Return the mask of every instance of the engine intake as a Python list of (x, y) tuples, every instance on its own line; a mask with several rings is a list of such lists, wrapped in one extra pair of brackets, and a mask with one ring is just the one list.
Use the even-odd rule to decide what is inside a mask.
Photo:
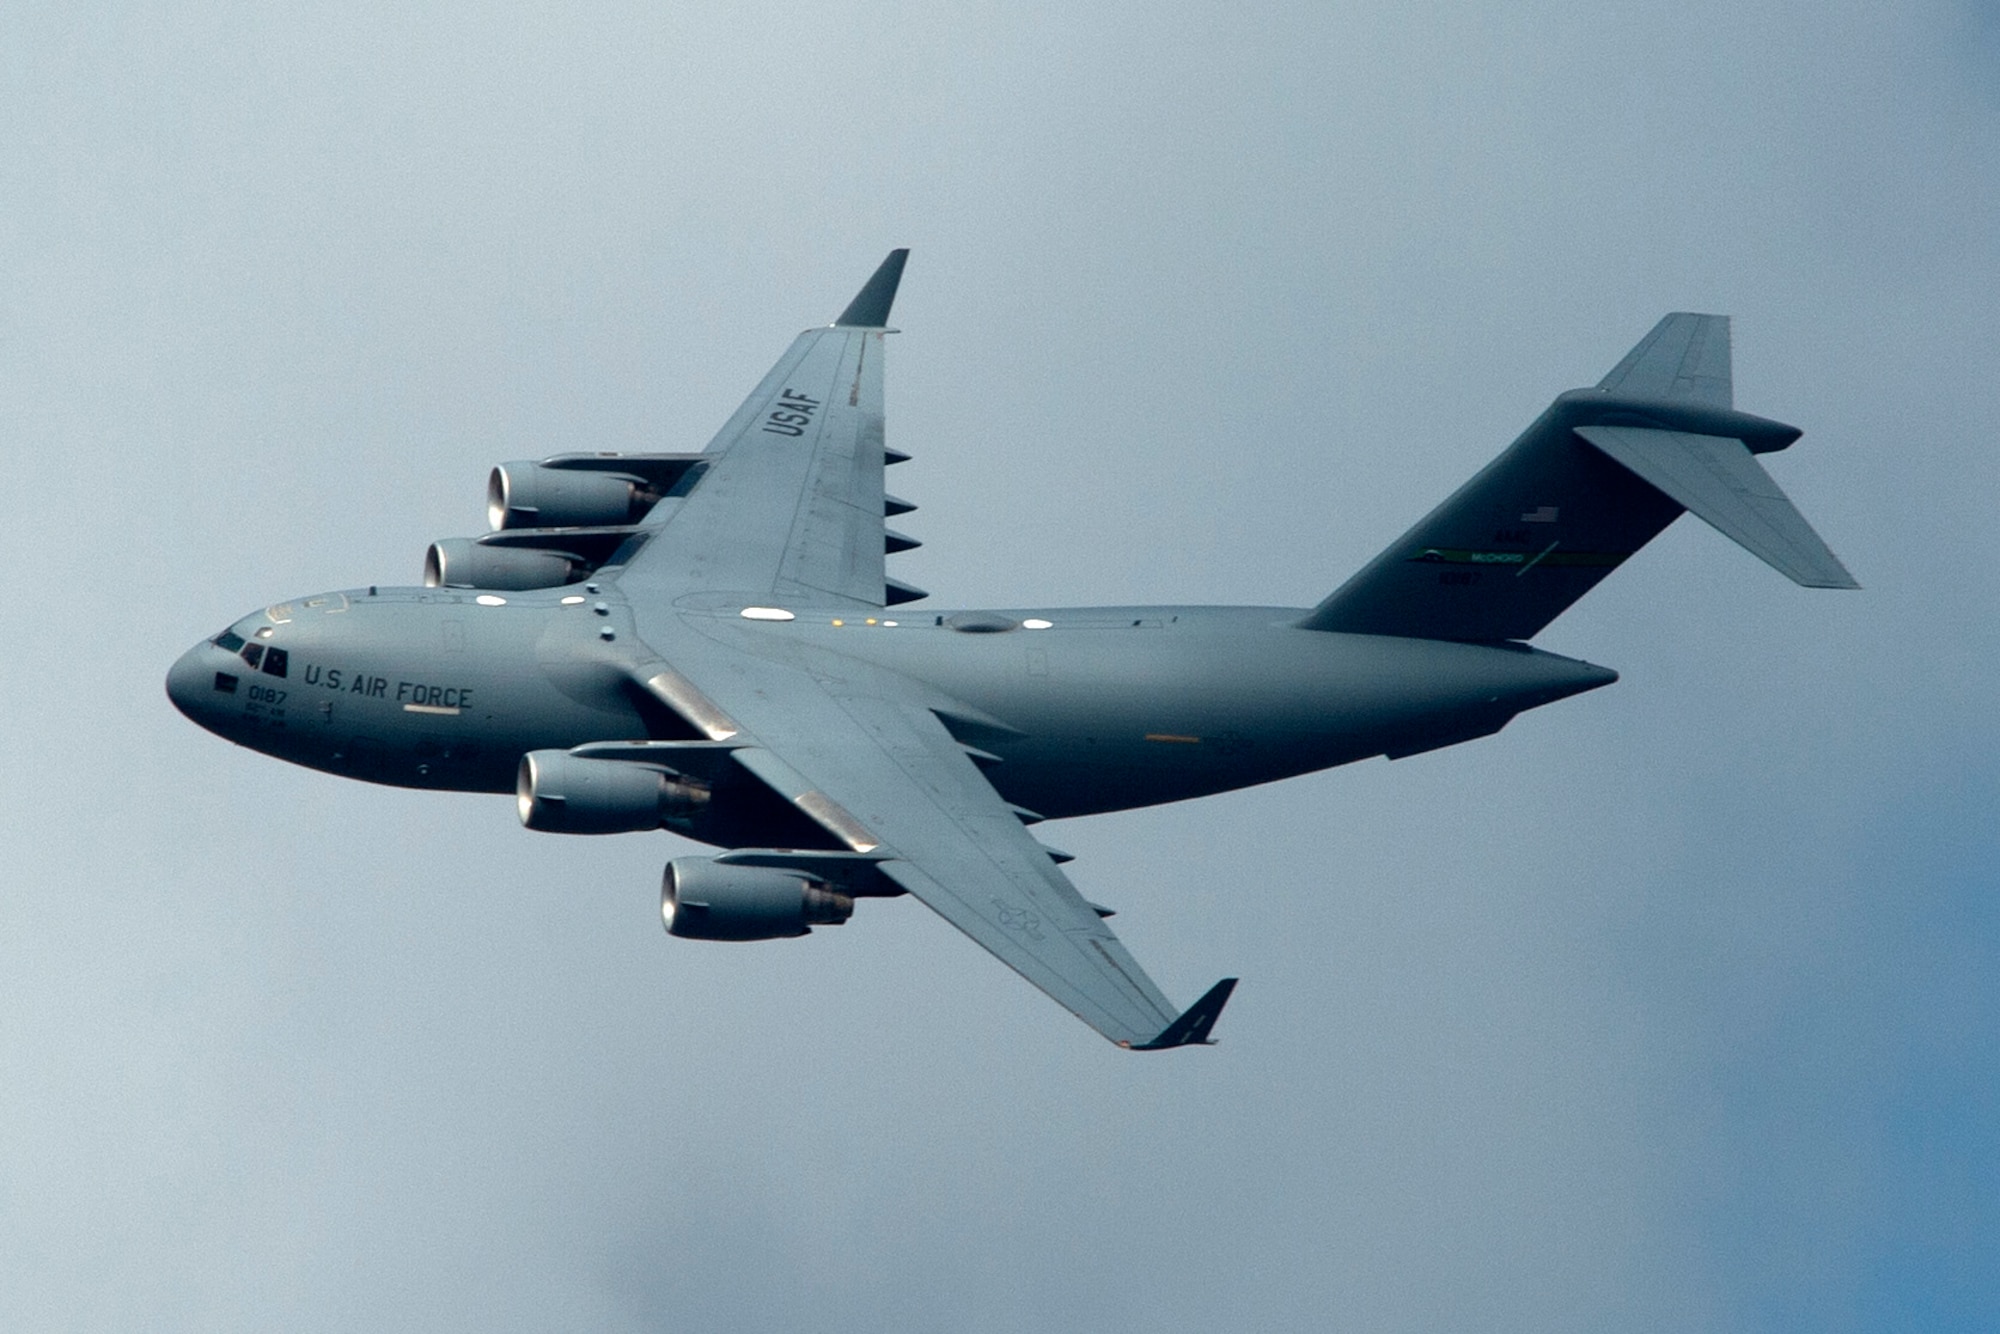
[(495, 531), (514, 528), (623, 525), (639, 519), (659, 496), (638, 476), (596, 470), (553, 468), (529, 460), (501, 464), (491, 471), (488, 486), (488, 520)]
[(587, 570), (562, 553), (533, 549), (485, 546), (471, 539), (447, 539), (431, 544), (424, 561), (424, 583), (428, 587), (483, 588), (515, 591), (559, 587), (580, 579)]
[(522, 824), (536, 831), (578, 834), (603, 834), (654, 830), (699, 811), (709, 803), (709, 789), (679, 780), (661, 769), (626, 761), (577, 758), (562, 750), (540, 750), (524, 754), (517, 771), (517, 807)]
[(803, 936), (815, 925), (840, 925), (852, 915), (854, 901), (850, 896), (825, 889), (799, 876), (772, 868), (723, 864), (706, 857), (684, 857), (668, 862), (662, 878), (662, 919), (668, 934), (689, 939), (744, 941)]

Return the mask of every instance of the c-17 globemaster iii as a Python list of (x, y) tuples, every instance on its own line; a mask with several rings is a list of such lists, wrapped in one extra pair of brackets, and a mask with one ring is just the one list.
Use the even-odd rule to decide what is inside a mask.
[(422, 587), (368, 587), (299, 598), (250, 614), (182, 656), (167, 676), (171, 701), (194, 722), (240, 745), (329, 773), (403, 787), (513, 794), (528, 828), (579, 835), (667, 829), (726, 851), (670, 860), (661, 887), (665, 929), (678, 938), (743, 941), (798, 936), (847, 920), (861, 898), (912, 894), (1112, 1041), (1142, 1051), (1205, 1042), (1235, 982), (1225, 978), (1184, 1011), (1170, 1003), (1059, 866), (1069, 858), (1031, 836), (1033, 822), (1177, 801), (1379, 756), (1402, 757), (1495, 733), (1519, 712), (1614, 682), (1617, 673), (1525, 643), (1687, 509), (1804, 586), (1856, 585), (1756, 460), (1802, 432), (1733, 408), (1727, 317), (1669, 314), (1594, 388), (1564, 392), (1505, 452), (1316, 607), (904, 608), (928, 595), (885, 574), (885, 556), (918, 545), (884, 523), (915, 507), (884, 492), (884, 469), (907, 457), (884, 444), (883, 335), (908, 252), (894, 250), (833, 324), (802, 333), (702, 453), (563, 454), (492, 470), (487, 535), (433, 544)]

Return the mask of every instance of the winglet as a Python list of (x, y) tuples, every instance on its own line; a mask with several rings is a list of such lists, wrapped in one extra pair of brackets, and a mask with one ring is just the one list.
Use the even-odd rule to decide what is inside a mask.
[(886, 326), (909, 252), (908, 248), (899, 248), (891, 251), (869, 280), (834, 322), (835, 326), (878, 327)]
[(1186, 1045), (1212, 1045), (1208, 1035), (1230, 997), (1237, 983), (1238, 978), (1225, 978), (1216, 984), (1153, 1040), (1143, 1044), (1134, 1044), (1130, 1049), (1144, 1051), (1163, 1050)]

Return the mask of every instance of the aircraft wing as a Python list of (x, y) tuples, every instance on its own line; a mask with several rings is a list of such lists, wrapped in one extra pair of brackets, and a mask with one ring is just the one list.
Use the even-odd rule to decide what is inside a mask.
[(1178, 1014), (1089, 903), (1081, 896), (932, 710), (921, 686), (840, 654), (814, 650), (789, 651), (778, 661), (756, 634), (694, 614), (683, 619), (673, 667), (701, 696), (711, 734), (734, 741), (737, 762), (854, 851), (874, 855), (880, 871), (1112, 1041), (1136, 1049), (1203, 1043), (1235, 980), (1220, 983), (1184, 1014)]
[(908, 251), (895, 250), (834, 324), (803, 332), (708, 445), (698, 478), (688, 494), (661, 502), (647, 523), (656, 530), (626, 568), (624, 582), (669, 587), (678, 595), (711, 590), (857, 607), (882, 607), (889, 598), (885, 576), (883, 384), (884, 327)]
[(717, 742), (728, 742), (737, 763), (854, 851), (871, 854), (879, 870), (1114, 1042), (1145, 1050), (1204, 1042), (1235, 981), (1221, 982), (1185, 1013), (1177, 1013), (934, 713), (923, 687), (897, 675), (710, 610), (763, 604), (817, 611), (874, 608), (922, 594), (884, 578), (885, 549), (914, 545), (885, 531), (882, 339), (907, 251), (893, 251), (833, 325), (803, 333), (712, 441), (691, 484), (657, 505), (646, 542), (612, 578), (629, 597), (642, 640), (672, 660), (637, 669), (638, 680)]

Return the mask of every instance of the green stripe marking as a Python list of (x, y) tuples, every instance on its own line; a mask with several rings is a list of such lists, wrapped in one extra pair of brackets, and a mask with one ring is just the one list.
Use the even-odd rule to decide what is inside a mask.
[(1537, 558), (1536, 553), (1519, 551), (1507, 552), (1441, 548), (1426, 548), (1408, 559), (1413, 563), (1465, 565), (1516, 566), (1534, 565), (1552, 567), (1611, 568), (1622, 563), (1632, 553), (1579, 552), (1551, 551)]

